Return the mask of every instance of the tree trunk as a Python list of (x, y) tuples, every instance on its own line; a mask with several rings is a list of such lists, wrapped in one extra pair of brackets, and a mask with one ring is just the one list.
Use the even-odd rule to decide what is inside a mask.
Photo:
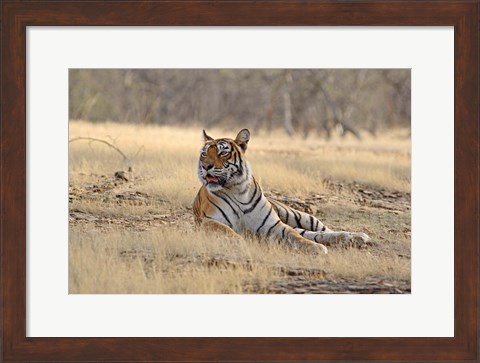
[(329, 106), (333, 114), (333, 116), (337, 125), (342, 129), (344, 133), (350, 132), (353, 135), (358, 139), (359, 139), (360, 141), (361, 137), (358, 131), (352, 126), (348, 123), (343, 120), (341, 120), (338, 111), (336, 104), (330, 96), (323, 86), (319, 85), (321, 91), (324, 95), (326, 102)]
[(285, 81), (283, 89), (284, 116), (284, 127), (287, 133), (291, 136), (294, 134), (294, 130), (292, 120), (292, 114), (291, 93), (292, 77), (290, 71), (285, 71)]

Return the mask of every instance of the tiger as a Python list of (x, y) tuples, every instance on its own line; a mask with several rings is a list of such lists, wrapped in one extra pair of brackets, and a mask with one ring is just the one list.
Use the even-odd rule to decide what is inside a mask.
[(200, 151), (198, 162), (198, 177), (202, 184), (195, 198), (193, 205), (193, 212), (196, 225), (212, 231), (216, 231), (230, 237), (237, 238), (248, 234), (262, 238), (275, 240), (297, 250), (309, 253), (324, 254), (328, 252), (327, 246), (359, 246), (364, 247), (370, 239), (365, 233), (356, 233), (330, 230), (321, 221), (311, 214), (296, 210), (274, 199), (266, 197), (259, 183), (253, 175), (250, 164), (245, 155), (250, 138), (250, 130), (242, 129), (237, 135), (235, 139), (225, 138), (213, 139), (203, 130), (204, 144)]

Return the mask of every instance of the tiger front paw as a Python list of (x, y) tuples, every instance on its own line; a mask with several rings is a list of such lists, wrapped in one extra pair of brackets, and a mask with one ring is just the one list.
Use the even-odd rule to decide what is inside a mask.
[(303, 243), (299, 250), (301, 250), (306, 253), (314, 255), (321, 255), (328, 254), (328, 250), (326, 246), (322, 244), (318, 243), (312, 243), (314, 242), (310, 243)]
[(343, 238), (341, 239), (341, 243), (343, 247), (349, 247), (360, 248), (360, 249), (367, 248), (370, 244), (371, 246), (370, 238), (367, 234), (360, 232), (361, 233), (353, 232), (344, 232)]

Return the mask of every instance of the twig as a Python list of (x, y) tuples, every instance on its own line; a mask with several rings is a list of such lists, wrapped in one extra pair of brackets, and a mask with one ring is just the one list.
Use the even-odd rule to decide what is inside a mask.
[(70, 139), (69, 142), (70, 143), (75, 141), (84, 140), (88, 141), (93, 142), (93, 141), (102, 143), (107, 145), (115, 150), (123, 157), (124, 161), (129, 159), (119, 148), (112, 144), (104, 140), (90, 137), (75, 137), (77, 138)]
[(145, 149), (144, 146), (145, 145), (143, 145), (139, 147), (137, 152), (136, 153), (133, 157), (133, 159), (135, 159), (141, 151)]

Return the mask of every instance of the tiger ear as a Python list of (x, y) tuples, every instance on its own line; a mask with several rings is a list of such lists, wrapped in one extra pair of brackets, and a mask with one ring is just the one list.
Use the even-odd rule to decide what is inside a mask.
[(250, 137), (250, 133), (248, 129), (244, 129), (240, 131), (236, 137), (235, 141), (240, 147), (244, 152), (246, 151), (248, 142), (249, 142)]
[(209, 141), (214, 140), (213, 138), (206, 134), (205, 130), (203, 130), (203, 134), (204, 140), (205, 142)]

